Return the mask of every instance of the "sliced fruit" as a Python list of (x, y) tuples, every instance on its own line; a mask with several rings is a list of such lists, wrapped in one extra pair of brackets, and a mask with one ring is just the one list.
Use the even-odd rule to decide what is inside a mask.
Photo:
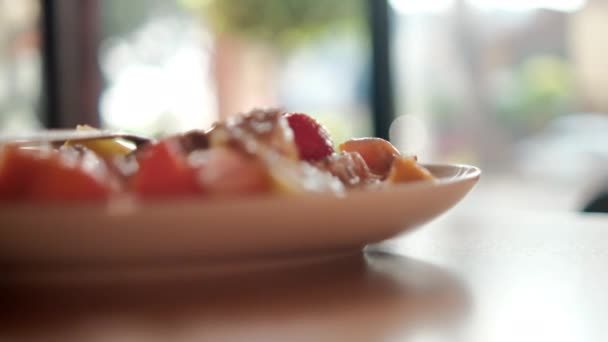
[(234, 149), (222, 147), (199, 151), (194, 151), (189, 158), (190, 163), (198, 168), (198, 182), (209, 194), (222, 195), (249, 194), (254, 193), (267, 192), (271, 187), (271, 180), (267, 171), (263, 164), (258, 160)]
[(316, 192), (329, 192), (340, 193), (344, 190), (341, 182), (330, 174), (319, 169), (300, 159), (298, 147), (294, 141), (294, 131), (290, 128), (287, 118), (280, 110), (272, 109), (256, 109), (243, 115), (234, 116), (223, 122), (217, 124), (207, 132), (209, 143), (211, 150), (218, 148), (229, 148), (235, 150), (259, 161), (269, 175), (272, 187), (268, 190), (280, 193), (296, 193), (309, 191)]
[(264, 157), (264, 162), (269, 168), (273, 184), (273, 189), (279, 193), (296, 193), (309, 192), (332, 193), (338, 195), (343, 194), (344, 190), (344, 186), (340, 180), (328, 172), (312, 165), (313, 164), (303, 161), (299, 161), (295, 162), (284, 158), (272, 158)]
[(30, 181), (34, 178), (34, 174), (38, 169), (40, 163), (35, 156), (33, 151), (28, 151), (21, 149), (15, 145), (4, 145), (0, 153), (0, 199), (5, 200), (16, 200), (25, 198), (30, 185)]
[(105, 171), (105, 167), (102, 160), (98, 159), (96, 156), (89, 152), (89, 153), (71, 160), (66, 160), (64, 155), (58, 154), (52, 158), (47, 160), (41, 160), (40, 169), (37, 173), (36, 177), (32, 182), (28, 197), (34, 200), (45, 201), (50, 201), (57, 200), (64, 201), (87, 200), (101, 200), (107, 198), (112, 191), (110, 181)]
[[(133, 152), (135, 148), (124, 143), (116, 139), (99, 139), (95, 140), (89, 140), (73, 142), (69, 141), (65, 143), (65, 146), (81, 145), (94, 152), (104, 159), (112, 158), (116, 156), (123, 156)], [(96, 129), (87, 125), (78, 125), (76, 129), (78, 131), (95, 131)]]
[(137, 171), (132, 177), (130, 182), (130, 186), (133, 191), (143, 197), (156, 197), (195, 194), (203, 191), (197, 181), (197, 170), (189, 165), (185, 156), (181, 151), (178, 144), (174, 141), (170, 140), (166, 140), (145, 147), (144, 149), (138, 156), (139, 167)]
[(395, 158), (400, 156), (399, 151), (389, 142), (380, 138), (362, 138), (358, 139), (352, 139), (342, 143), (339, 147), (340, 151), (345, 152), (358, 152), (365, 161), (372, 172), (382, 177), (386, 177)]
[(287, 113), (285, 116), (294, 134), (294, 139), (299, 151), (300, 159), (308, 161), (317, 161), (330, 156), (334, 152), (332, 140), (327, 130), (317, 121), (308, 115), (301, 113)]
[(414, 157), (399, 157), (394, 160), (387, 179), (390, 183), (403, 183), (417, 181), (430, 181), (434, 180), (433, 175), (425, 168), (417, 163)]
[(99, 200), (107, 198), (113, 189), (103, 161), (91, 153), (80, 155), (70, 155), (62, 154), (55, 150), (46, 149), (34, 150), (27, 150), (12, 146), (4, 147), (2, 167), (0, 174), (0, 197), (4, 200), (19, 200), (23, 199), (35, 201), (66, 201)]
[(298, 149), (294, 141), (293, 131), (291, 130), (287, 121), (281, 111), (270, 109), (266, 110), (256, 109), (242, 115), (234, 116), (223, 122), (218, 123), (207, 132), (207, 136), (210, 147), (233, 147), (251, 155), (257, 155), (260, 150), (271, 149), (286, 159), (295, 160), (299, 160), (299, 156)]
[(377, 183), (380, 179), (380, 177), (370, 172), (368, 166), (358, 152), (340, 152), (333, 155), (314, 164), (319, 168), (328, 172), (339, 179), (345, 185), (352, 188), (360, 186), (368, 185)]

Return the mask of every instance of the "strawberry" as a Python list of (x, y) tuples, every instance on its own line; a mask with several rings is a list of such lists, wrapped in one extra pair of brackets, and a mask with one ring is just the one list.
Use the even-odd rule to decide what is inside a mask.
[(134, 174), (131, 180), (131, 186), (132, 190), (143, 198), (147, 198), (169, 196), (191, 195), (201, 191), (197, 181), (197, 170), (188, 164), (187, 159), (175, 141), (168, 139), (148, 146), (142, 151), (138, 157), (139, 167), (138, 171)]
[(301, 113), (287, 113), (285, 116), (294, 134), (294, 139), (299, 151), (300, 159), (308, 161), (317, 161), (332, 155), (334, 151), (333, 147), (333, 143), (327, 130), (317, 121), (308, 115)]
[(64, 155), (55, 150), (31, 150), (23, 149), (13, 145), (3, 147), (0, 169), (0, 200), (26, 200), (47, 202), (60, 201), (72, 201), (99, 200), (107, 198), (112, 190), (108, 176), (105, 172), (105, 164), (93, 154), (89, 152), (81, 156)]

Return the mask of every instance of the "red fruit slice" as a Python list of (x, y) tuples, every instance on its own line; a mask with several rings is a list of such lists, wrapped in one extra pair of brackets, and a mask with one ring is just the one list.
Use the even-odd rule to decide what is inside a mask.
[(197, 170), (189, 165), (178, 144), (172, 140), (166, 140), (146, 147), (138, 157), (139, 164), (139, 168), (131, 180), (131, 187), (134, 192), (144, 197), (155, 197), (177, 195), (185, 195), (198, 193), (202, 190), (196, 179)]
[(66, 155), (54, 150), (26, 150), (13, 146), (4, 147), (0, 177), (0, 199), (7, 200), (60, 201), (100, 200), (106, 198), (112, 190), (103, 161), (90, 152), (83, 155)]
[(8, 145), (3, 147), (0, 153), (0, 200), (15, 200), (22, 199), (26, 196), (30, 181), (34, 178), (33, 174), (37, 167), (37, 162), (31, 153), (27, 154), (16, 146)]
[[(28, 197), (29, 198), (36, 201), (50, 201), (101, 200), (107, 198), (111, 191), (108, 180), (101, 177), (97, 177), (91, 172), (85, 171), (85, 165), (88, 161), (78, 160), (78, 165), (74, 166), (69, 165), (63, 161), (61, 156), (41, 163), (41, 171), (37, 172), (37, 176), (32, 182)], [(99, 158), (96, 162), (103, 163)]]
[(311, 117), (302, 113), (287, 113), (285, 116), (294, 134), (294, 139), (298, 149), (301, 160), (312, 161), (317, 161), (332, 155), (334, 151), (333, 147), (333, 143), (329, 134), (325, 128), (321, 124)]

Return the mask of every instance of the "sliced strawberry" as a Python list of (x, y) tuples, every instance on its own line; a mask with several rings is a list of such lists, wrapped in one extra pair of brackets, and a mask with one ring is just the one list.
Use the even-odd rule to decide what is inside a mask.
[(103, 161), (90, 152), (81, 156), (77, 155), (67, 156), (54, 150), (25, 150), (14, 146), (4, 147), (2, 165), (0, 173), (0, 199), (7, 200), (57, 201), (98, 200), (106, 198), (112, 190), (111, 184)]
[(294, 139), (299, 151), (300, 159), (308, 161), (315, 161), (320, 160), (329, 156), (334, 152), (332, 140), (328, 132), (321, 124), (311, 117), (302, 113), (287, 113), (285, 116), (294, 134)]
[(110, 181), (105, 174), (105, 166), (98, 166), (104, 170), (98, 174), (93, 170), (88, 169), (87, 163), (104, 163), (101, 159), (92, 160), (97, 157), (91, 155), (75, 160), (76, 164), (71, 164), (75, 161), (70, 162), (66, 162), (61, 155), (49, 160), (41, 161), (40, 166), (41, 172), (37, 172), (37, 176), (32, 182), (28, 197), (32, 200), (39, 201), (54, 201), (99, 200), (107, 198), (111, 191)]
[(131, 180), (131, 187), (134, 192), (144, 197), (158, 197), (174, 195), (185, 195), (197, 193), (202, 190), (197, 181), (197, 170), (189, 165), (178, 144), (172, 140), (165, 140), (149, 146), (144, 149), (138, 157), (139, 164), (139, 168)]
[(34, 173), (38, 168), (39, 163), (31, 151), (27, 152), (14, 145), (5, 145), (0, 153), (0, 200), (17, 200), (25, 198), (31, 181), (34, 177)]

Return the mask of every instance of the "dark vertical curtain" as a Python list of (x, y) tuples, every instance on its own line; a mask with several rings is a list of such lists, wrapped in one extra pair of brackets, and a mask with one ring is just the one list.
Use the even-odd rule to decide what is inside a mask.
[(372, 47), (372, 67), (371, 94), (371, 101), (373, 117), (374, 132), (377, 137), (388, 139), (390, 125), (394, 118), (394, 110), (393, 87), (391, 75), (390, 24), (391, 15), (388, 0), (368, 0)]

